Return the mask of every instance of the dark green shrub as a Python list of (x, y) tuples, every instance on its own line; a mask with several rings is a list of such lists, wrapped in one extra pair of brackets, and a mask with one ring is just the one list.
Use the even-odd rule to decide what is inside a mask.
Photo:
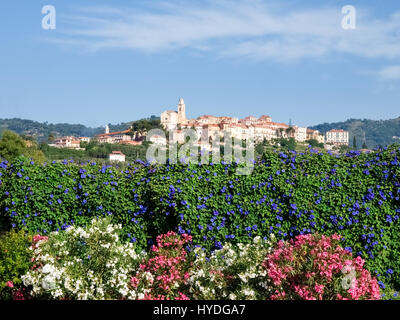
[(24, 230), (18, 231), (12, 230), (0, 236), (0, 300), (12, 299), (12, 293), (23, 287), (21, 276), (25, 274), (29, 270), (32, 265), (31, 259), (33, 253), (29, 250), (32, 240), (31, 236), (25, 235)]

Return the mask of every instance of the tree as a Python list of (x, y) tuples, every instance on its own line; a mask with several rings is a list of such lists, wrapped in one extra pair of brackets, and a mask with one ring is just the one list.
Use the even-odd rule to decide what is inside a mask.
[(317, 148), (324, 148), (324, 144), (323, 143), (319, 143), (316, 139), (309, 139), (311, 140), (307, 140), (306, 143), (308, 143), (308, 144), (312, 146), (310, 147)]
[(368, 149), (368, 145), (367, 147), (365, 140), (362, 146), (362, 149)]
[(279, 143), (281, 147), (290, 150), (295, 150), (297, 145), (297, 144), (294, 138), (290, 138), (286, 139), (285, 138), (281, 138), (280, 140), (279, 138)]
[(53, 133), (50, 133), (48, 136), (48, 141), (49, 143), (53, 143), (55, 139), (55, 137)]
[(37, 149), (37, 145), (30, 140), (30, 147), (27, 146), (27, 142), (16, 133), (9, 130), (5, 130), (2, 137), (0, 141), (0, 158), (3, 158), (9, 161), (13, 160), (19, 156), (24, 155), (32, 159), (36, 162), (42, 163), (45, 159), (44, 153)]
[(353, 140), (353, 148), (356, 149), (357, 149), (356, 135), (355, 137), (354, 135)]
[(335, 145), (334, 150), (337, 150), (340, 154), (344, 154), (350, 151), (352, 149), (347, 145), (339, 145), (341, 146), (336, 146)]
[(9, 130), (5, 130), (3, 134), (2, 138), (0, 141), (0, 157), (1, 157), (9, 161), (11, 161), (15, 158), (23, 154), (24, 151), (26, 147), (24, 141), (19, 135), (14, 132)]
[(263, 143), (260, 143), (256, 145), (255, 150), (257, 154), (262, 155), (264, 151), (264, 147)]

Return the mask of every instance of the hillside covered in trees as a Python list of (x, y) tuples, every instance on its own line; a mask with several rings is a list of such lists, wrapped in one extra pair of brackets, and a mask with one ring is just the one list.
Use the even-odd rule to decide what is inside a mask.
[[(310, 127), (311, 129), (318, 130), (323, 133), (332, 129), (343, 129), (350, 132), (350, 144), (353, 148), (353, 140), (355, 135), (357, 146), (359, 149), (365, 142), (369, 149), (378, 146), (383, 146), (400, 141), (400, 116), (398, 118), (387, 120), (350, 119), (344, 122), (328, 123), (321, 124)], [(16, 118), (11, 119), (0, 119), (0, 135), (6, 129), (11, 130), (21, 135), (29, 136), (33, 136), (40, 142), (47, 142), (49, 137), (66, 136), (87, 136), (91, 137), (104, 132), (104, 127), (91, 128), (81, 124), (69, 124), (65, 123), (53, 124), (45, 122), (43, 123), (35, 121)], [(126, 130), (132, 125), (135, 130), (149, 129), (158, 126), (159, 117), (153, 115), (150, 118), (116, 124), (109, 124), (110, 131), (117, 131)]]
[(332, 129), (341, 129), (349, 131), (350, 135), (350, 146), (353, 146), (354, 135), (356, 139), (358, 149), (363, 145), (364, 141), (369, 148), (373, 148), (377, 146), (383, 146), (400, 141), (400, 117), (394, 118), (396, 119), (384, 120), (350, 119), (344, 122), (329, 123), (325, 123), (310, 127), (311, 129), (318, 130), (323, 133)]
[[(33, 136), (40, 142), (47, 142), (50, 136), (54, 137), (65, 136), (84, 136), (91, 137), (104, 132), (104, 127), (91, 128), (81, 124), (74, 124), (62, 123), (54, 124), (46, 122), (42, 123), (36, 121), (17, 118), (13, 118), (11, 119), (0, 119), (0, 136), (3, 131), (10, 130), (25, 136)], [(142, 121), (147, 120), (151, 123), (160, 119), (155, 116), (149, 117), (151, 118), (117, 124), (109, 124), (110, 131), (119, 131), (128, 129), (132, 125), (142, 127)]]

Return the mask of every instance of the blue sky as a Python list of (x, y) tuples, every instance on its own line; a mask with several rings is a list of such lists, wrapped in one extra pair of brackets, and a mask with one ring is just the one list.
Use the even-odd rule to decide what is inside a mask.
[[(396, 0), (349, 0), (345, 1), (297, 0), (288, 1), (268, 0), (205, 1), (151, 0), (78, 1), (74, 0), (17, 0), (1, 2), (0, 11), (0, 118), (18, 117), (40, 121), (78, 123), (93, 126), (129, 121), (160, 114), (163, 110), (176, 108), (179, 97), (185, 98), (188, 117), (193, 118), (205, 114), (239, 116), (270, 114), (274, 121), (309, 126), (324, 122), (344, 121), (349, 118), (387, 119), (400, 116), (400, 2)], [(56, 30), (42, 30), (42, 6), (52, 4), (56, 9)], [(356, 30), (343, 30), (341, 7), (352, 4), (356, 9)]]

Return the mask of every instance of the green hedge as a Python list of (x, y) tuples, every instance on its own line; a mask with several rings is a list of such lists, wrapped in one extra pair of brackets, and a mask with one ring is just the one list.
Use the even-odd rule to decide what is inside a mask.
[(265, 155), (256, 165), (252, 174), (245, 176), (235, 175), (237, 164), (184, 165), (180, 164), (155, 167), (137, 161), (126, 168), (106, 167), (92, 163), (80, 166), (67, 161), (38, 166), (25, 159), (7, 165), (3, 163), (1, 171), (1, 210), (4, 219), (17, 228), (25, 227), (33, 231), (42, 233), (64, 228), (71, 223), (85, 225), (93, 216), (110, 215), (114, 222), (123, 224), (124, 237), (136, 242), (139, 249), (143, 249), (159, 234), (172, 230), (192, 235), (194, 243), (208, 250), (218, 249), (223, 241), (248, 242), (256, 235), (267, 237), (272, 231), (279, 239), (286, 239), (298, 234), (317, 232), (328, 234), (338, 233), (344, 237), (343, 246), (367, 260), (366, 265), (372, 273), (377, 273), (382, 281), (400, 287), (400, 200), (400, 147), (394, 145), (386, 149), (369, 154), (354, 152), (338, 157), (310, 149), (303, 154), (272, 152)]

